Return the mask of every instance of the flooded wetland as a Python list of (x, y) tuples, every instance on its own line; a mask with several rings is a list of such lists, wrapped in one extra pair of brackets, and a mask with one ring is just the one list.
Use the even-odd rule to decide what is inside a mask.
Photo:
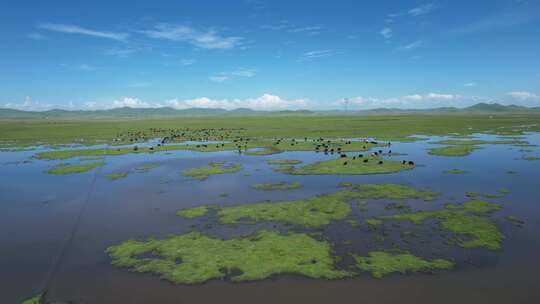
[[(432, 116), (375, 117), (280, 118), (281, 126), (271, 123), (273, 119), (203, 119), (109, 123), (105, 120), (98, 132), (94, 122), (69, 122), (59, 128), (54, 122), (29, 122), (22, 131), (10, 133), (12, 122), (0, 122), (2, 149), (0, 153), (0, 280), (2, 303), (21, 303), (25, 300), (44, 303), (216, 303), (324, 303), (361, 302), (374, 303), (534, 303), (540, 300), (537, 276), (540, 270), (540, 209), (539, 205), (540, 137), (537, 116), (490, 118), (486, 116), (445, 116), (446, 126)], [(416, 121), (415, 128), (407, 129), (411, 121)]]

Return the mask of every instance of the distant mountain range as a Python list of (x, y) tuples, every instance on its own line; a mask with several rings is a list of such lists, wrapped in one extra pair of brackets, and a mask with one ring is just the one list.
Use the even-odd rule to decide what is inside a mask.
[(246, 116), (269, 115), (372, 115), (395, 114), (412, 114), (416, 113), (435, 114), (464, 114), (468, 113), (473, 114), (491, 114), (514, 113), (536, 113), (540, 114), (540, 107), (528, 107), (513, 105), (508, 105), (479, 103), (472, 106), (464, 108), (447, 107), (428, 109), (410, 109), (382, 108), (366, 110), (345, 111), (341, 110), (315, 111), (304, 110), (268, 111), (260, 111), (243, 108), (228, 110), (217, 108), (192, 108), (180, 110), (168, 107), (154, 108), (133, 108), (127, 107), (104, 110), (67, 110), (55, 109), (44, 111), (26, 111), (0, 108), (0, 119), (47, 119), (64, 118), (68, 119), (73, 118), (131, 118), (154, 117), (195, 117), (218, 116)]

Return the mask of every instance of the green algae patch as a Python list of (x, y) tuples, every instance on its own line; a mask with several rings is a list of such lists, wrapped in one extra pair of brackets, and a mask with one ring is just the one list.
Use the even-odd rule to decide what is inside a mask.
[(422, 199), (428, 201), (435, 199), (440, 193), (429, 191), (420, 191), (414, 188), (402, 185), (396, 184), (361, 184), (354, 187), (356, 190), (360, 190), (358, 194), (360, 198), (367, 199), (404, 199), (408, 198), (415, 199)]
[(209, 210), (210, 207), (206, 206), (202, 206), (198, 207), (183, 209), (177, 211), (175, 215), (186, 218), (194, 218), (201, 217), (207, 214)]
[(452, 145), (463, 145), (467, 146), (476, 145), (491, 144), (498, 145), (502, 144), (517, 145), (527, 145), (528, 143), (527, 141), (517, 140), (461, 140), (456, 139), (452, 140), (445, 140), (434, 142), (431, 143), (433, 144)]
[(439, 259), (427, 260), (407, 253), (399, 254), (392, 254), (381, 251), (374, 251), (369, 253), (367, 257), (357, 256), (353, 256), (356, 262), (356, 266), (362, 271), (369, 272), (376, 278), (381, 278), (386, 275), (393, 273), (398, 273), (405, 274), (409, 272), (421, 272), (452, 269), (454, 266), (453, 262), (443, 259)]
[(25, 300), (20, 304), (40, 304), (41, 302), (42, 294), (39, 294), (31, 298)]
[(302, 163), (302, 161), (293, 159), (280, 159), (276, 160), (269, 160), (266, 162), (270, 165), (293, 165)]
[(91, 163), (84, 163), (75, 165), (63, 164), (50, 169), (46, 172), (49, 174), (73, 174), (86, 172), (98, 167), (102, 166), (106, 163), (102, 162), (93, 162)]
[(127, 177), (129, 173), (127, 172), (116, 172), (114, 173), (106, 174), (106, 178), (107, 177), (112, 180), (116, 180)]
[(114, 266), (123, 267), (135, 272), (157, 274), (163, 279), (178, 284), (189, 284), (202, 283), (212, 279), (223, 279), (229, 277), (233, 281), (250, 281), (264, 279), (274, 275), (285, 274), (299, 274), (309, 278), (334, 279), (350, 276), (352, 274), (335, 268), (330, 245), (325, 241), (317, 241), (306, 234), (298, 233), (292, 233), (285, 235), (268, 231), (260, 231), (254, 237), (225, 240), (212, 238), (197, 232), (193, 232), (182, 235), (172, 235), (165, 239), (149, 239), (145, 241), (128, 240), (118, 245), (109, 247), (106, 251), (111, 258)]
[(471, 145), (456, 145), (454, 146), (449, 146), (429, 149), (429, 154), (431, 155), (442, 156), (456, 156), (454, 157), (462, 156), (466, 156), (470, 154), (475, 150), (480, 149), (480, 147)]
[(207, 179), (211, 175), (225, 174), (234, 173), (240, 171), (242, 168), (241, 164), (237, 163), (231, 164), (210, 164), (210, 166), (199, 167), (193, 168), (188, 169), (183, 172), (183, 175), (198, 180), (202, 181)]
[(285, 182), (281, 182), (277, 183), (266, 183), (256, 184), (252, 187), (258, 190), (290, 190), (299, 189), (303, 187), (302, 183), (296, 182), (289, 183)]
[(469, 172), (461, 169), (451, 169), (449, 170), (444, 171), (444, 173), (449, 174), (464, 174)]
[(262, 190), (290, 190), (302, 188), (303, 186), (301, 183), (297, 182), (287, 183), (289, 182), (279, 182), (277, 183), (262, 183), (256, 184), (253, 186), (255, 189)]
[(218, 211), (219, 221), (224, 224), (235, 224), (244, 219), (248, 219), (254, 221), (277, 221), (310, 227), (317, 227), (327, 225), (333, 220), (340, 220), (345, 218), (351, 211), (351, 206), (347, 201), (358, 198), (358, 193), (349, 191), (339, 191), (332, 194), (321, 195), (301, 200), (276, 202), (260, 203), (236, 206), (223, 208)]
[[(384, 160), (376, 157), (354, 158), (348, 157), (344, 158), (340, 158), (317, 162), (303, 166), (292, 168), (291, 170), (285, 171), (285, 173), (297, 175), (352, 175), (375, 174), (393, 173), (405, 170), (413, 169), (416, 166), (413, 164), (409, 165), (398, 161)], [(363, 161), (367, 159), (367, 163)]]
[(421, 224), (428, 219), (435, 218), (439, 220), (442, 228), (448, 231), (465, 236), (465, 238), (457, 237), (456, 241), (459, 246), (466, 248), (474, 248), (481, 247), (493, 250), (499, 250), (504, 237), (493, 222), (486, 218), (473, 215), (466, 214), (464, 210), (455, 210), (458, 208), (445, 209), (433, 211), (420, 211), (412, 213), (406, 213), (380, 217), (377, 219), (386, 220), (410, 221), (416, 224)]
[(499, 210), (503, 208), (498, 204), (475, 199), (466, 202), (460, 205), (454, 204), (448, 204), (444, 207), (451, 210), (462, 210), (466, 212), (480, 214), (491, 213)]

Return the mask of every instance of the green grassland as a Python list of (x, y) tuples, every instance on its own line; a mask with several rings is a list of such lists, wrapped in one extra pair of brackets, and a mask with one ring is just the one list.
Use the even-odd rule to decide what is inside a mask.
[(222, 164), (210, 163), (210, 165), (201, 167), (191, 168), (183, 171), (183, 175), (190, 177), (194, 179), (202, 181), (207, 179), (211, 175), (226, 174), (238, 172), (242, 169), (242, 165), (238, 163), (228, 164)]
[(73, 174), (86, 172), (98, 167), (102, 166), (106, 163), (102, 162), (92, 162), (88, 163), (84, 163), (75, 165), (63, 164), (57, 166), (52, 168), (47, 171), (48, 174)]
[(253, 186), (255, 189), (262, 190), (290, 190), (302, 188), (303, 186), (301, 183), (297, 182), (287, 183), (289, 182), (279, 182), (277, 183), (262, 183), (256, 184)]
[[(237, 117), (194, 117), (151, 119), (113, 119), (75, 120), (0, 120), (0, 142), (5, 146), (24, 146), (40, 144), (55, 145), (78, 143), (85, 145), (104, 143), (131, 143), (129, 136), (124, 136), (128, 131), (130, 135), (136, 134), (135, 142), (155, 137), (162, 137), (168, 135), (166, 129), (187, 130), (185, 135), (175, 139), (184, 141), (194, 137), (207, 137), (213, 139), (233, 138), (239, 136), (254, 138), (320, 138), (376, 137), (382, 140), (407, 140), (410, 135), (447, 135), (453, 133), (465, 135), (473, 133), (490, 133), (504, 135), (520, 135), (527, 131), (540, 131), (540, 116), (535, 114), (503, 114), (490, 116), (477, 114), (435, 115), (405, 114), (401, 115), (347, 116), (315, 115), (263, 116)], [(209, 128), (223, 131), (211, 133), (200, 130)]]
[(466, 156), (470, 154), (475, 150), (479, 149), (481, 148), (477, 146), (467, 145), (458, 145), (454, 146), (449, 146), (437, 148), (431, 148), (428, 153), (431, 155), (444, 156)]
[[(247, 281), (264, 279), (273, 275), (284, 274), (297, 274), (312, 278), (333, 279), (347, 277), (350, 273), (334, 268), (334, 259), (331, 253), (330, 245), (324, 241), (318, 241), (305, 234), (295, 233), (284, 235), (275, 232), (265, 231), (260, 231), (254, 237), (225, 240), (212, 238), (194, 231), (183, 235), (172, 235), (165, 239), (149, 239), (145, 241), (130, 240), (108, 248), (107, 252), (112, 259), (112, 265), (129, 268), (131, 271), (157, 274), (163, 279), (179, 284), (189, 284), (200, 283), (213, 279), (222, 279), (230, 275), (232, 281)], [(146, 253), (150, 253), (151, 257), (139, 257)]]
[[(412, 169), (416, 166), (414, 165), (403, 164), (401, 161), (385, 160), (381, 158), (369, 156), (371, 157), (366, 157), (353, 159), (352, 157), (340, 158), (317, 162), (303, 166), (292, 168), (284, 173), (299, 175), (321, 175), (325, 174), (338, 175), (352, 175), (375, 174), (392, 173)], [(369, 162), (364, 162), (365, 159)]]
[[(390, 199), (394, 200), (408, 198), (417, 199), (430, 200), (437, 196), (437, 193), (428, 191), (420, 191), (413, 188), (395, 184), (364, 184), (356, 186), (349, 190), (341, 190), (334, 193), (316, 196), (300, 200), (276, 202), (269, 202), (249, 204), (221, 208), (216, 207), (219, 220), (222, 224), (236, 224), (242, 221), (256, 222), (259, 221), (276, 221), (310, 227), (318, 227), (327, 225), (332, 221), (341, 220), (350, 214), (351, 210), (350, 202), (355, 200), (366, 199)], [(183, 209), (182, 212), (187, 214), (192, 213), (191, 209)], [(196, 209), (193, 213), (198, 213)]]
[(369, 253), (367, 257), (365, 257), (354, 255), (356, 261), (356, 265), (361, 271), (371, 272), (376, 279), (392, 273), (399, 273), (404, 274), (408, 272), (430, 271), (439, 270), (445, 270), (453, 268), (454, 264), (447, 260), (442, 259), (426, 260), (416, 256), (407, 253), (399, 254), (392, 254), (381, 251), (374, 251)]

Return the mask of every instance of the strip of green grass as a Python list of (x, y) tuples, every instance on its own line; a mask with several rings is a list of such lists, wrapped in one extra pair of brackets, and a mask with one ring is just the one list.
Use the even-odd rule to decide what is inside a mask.
[[(285, 173), (297, 175), (353, 175), (376, 174), (393, 173), (405, 170), (413, 169), (415, 165), (402, 164), (402, 162), (389, 160), (383, 160), (376, 157), (370, 157), (353, 159), (352, 157), (346, 157), (317, 162), (303, 166), (297, 167), (285, 172)], [(364, 158), (368, 160), (368, 162), (363, 162)], [(384, 162), (381, 164), (378, 162), (380, 161)]]
[(467, 171), (460, 169), (452, 169), (444, 171), (444, 173), (449, 174), (464, 174), (468, 172), (469, 171)]
[(386, 275), (393, 273), (399, 273), (404, 274), (408, 272), (412, 272), (442, 270), (452, 269), (455, 265), (451, 262), (443, 259), (426, 260), (410, 254), (391, 254), (381, 251), (374, 251), (369, 253), (367, 257), (364, 257), (355, 255), (356, 265), (361, 271), (371, 272), (375, 278), (381, 278)]
[(479, 149), (481, 148), (477, 146), (467, 145), (457, 145), (455, 146), (449, 146), (429, 149), (429, 154), (431, 155), (444, 156), (466, 156), (470, 154), (475, 150)]
[(116, 173), (111, 173), (106, 175), (109, 179), (114, 180), (112, 181), (127, 177), (129, 173), (127, 172), (114, 172)]
[(270, 165), (293, 165), (302, 163), (302, 161), (293, 159), (280, 159), (276, 160), (269, 160), (266, 162)]
[(47, 171), (48, 174), (73, 174), (86, 172), (98, 167), (102, 166), (106, 163), (102, 162), (94, 162), (90, 163), (85, 163), (74, 165), (60, 165), (56, 167), (52, 168)]
[[(264, 279), (276, 274), (298, 274), (311, 278), (335, 279), (350, 276), (349, 272), (334, 269), (334, 259), (331, 254), (330, 245), (324, 241), (318, 241), (305, 234), (293, 233), (286, 235), (281, 235), (275, 232), (261, 231), (251, 238), (223, 240), (211, 238), (197, 232), (181, 235), (173, 235), (163, 240), (151, 239), (144, 241), (129, 240), (118, 245), (109, 247), (106, 251), (112, 259), (112, 265), (128, 268), (132, 271), (137, 272), (158, 274), (163, 279), (179, 284), (189, 284), (200, 283), (213, 279), (221, 279), (230, 274), (232, 281), (247, 281)], [(151, 253), (151, 257), (140, 257), (146, 253)]]
[(297, 182), (287, 183), (289, 182), (279, 182), (277, 183), (262, 183), (256, 184), (253, 186), (255, 189), (262, 190), (290, 190), (302, 188), (303, 186), (301, 183)]
[(229, 165), (223, 164), (225, 165), (213, 165), (201, 167), (191, 168), (184, 171), (183, 174), (185, 176), (191, 177), (191, 178), (202, 181), (207, 179), (211, 175), (234, 173), (240, 171), (242, 168), (241, 164), (237, 163)]

